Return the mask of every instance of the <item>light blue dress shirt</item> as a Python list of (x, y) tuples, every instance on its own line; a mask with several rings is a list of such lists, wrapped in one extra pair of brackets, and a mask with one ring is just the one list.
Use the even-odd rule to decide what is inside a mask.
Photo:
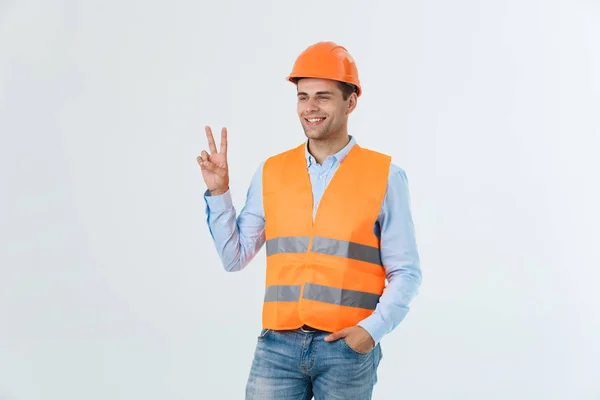
[[(410, 201), (407, 177), (404, 170), (392, 163), (390, 167), (387, 189), (378, 218), (374, 227), (374, 232), (380, 239), (380, 249), (382, 262), (386, 272), (387, 284), (376, 308), (372, 314), (359, 323), (372, 337), (377, 345), (383, 336), (395, 329), (409, 311), (409, 304), (418, 293), (422, 277), (413, 221), (410, 209)], [(254, 175), (246, 197), (246, 203), (238, 217), (233, 205), (230, 190), (219, 196), (211, 196), (209, 191), (205, 192), (207, 223), (216, 248), (226, 271), (238, 271), (244, 268), (259, 251), (265, 242), (265, 220), (262, 196), (262, 175), (263, 161)], [(323, 194), (332, 177), (347, 154), (356, 143), (355, 137), (350, 136), (349, 143), (337, 153), (326, 158), (321, 166), (308, 151), (308, 141), (306, 148), (307, 169), (310, 177), (314, 199), (313, 218)]]

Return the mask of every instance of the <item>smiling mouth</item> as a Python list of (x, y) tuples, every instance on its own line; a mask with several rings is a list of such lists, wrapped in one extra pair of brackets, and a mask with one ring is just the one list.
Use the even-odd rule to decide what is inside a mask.
[(306, 122), (307, 120), (308, 125), (312, 126), (317, 125), (323, 122), (326, 118), (324, 117), (320, 117), (318, 118), (304, 118)]

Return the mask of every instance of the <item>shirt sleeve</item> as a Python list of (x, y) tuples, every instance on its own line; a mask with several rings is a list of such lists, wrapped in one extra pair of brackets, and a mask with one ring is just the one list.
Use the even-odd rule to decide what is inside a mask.
[(388, 282), (374, 312), (358, 324), (368, 331), (377, 345), (383, 337), (397, 327), (407, 314), (410, 308), (409, 304), (417, 294), (422, 281), (422, 276), (413, 220), (411, 213), (408, 180), (404, 170), (392, 164), (390, 170), (388, 185), (378, 220), (380, 231), (380, 251)]
[(212, 238), (225, 270), (231, 272), (243, 270), (259, 251), (265, 242), (265, 222), (262, 198), (262, 176), (263, 162), (256, 171), (246, 195), (246, 202), (238, 217), (233, 203), (230, 190), (221, 195), (211, 196), (208, 190), (204, 194), (206, 206), (206, 221)]

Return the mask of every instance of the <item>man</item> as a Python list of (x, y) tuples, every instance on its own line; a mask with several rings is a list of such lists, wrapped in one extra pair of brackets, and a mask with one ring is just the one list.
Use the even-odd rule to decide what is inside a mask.
[(227, 157), (227, 130), (222, 128), (221, 147), (217, 150), (210, 127), (205, 127), (211, 154), (203, 150), (198, 160), (206, 186), (207, 220), (211, 234), (226, 271), (239, 271), (245, 267), (266, 242), (267, 259), (266, 282), (261, 331), (246, 388), (246, 399), (321, 399), (333, 400), (370, 399), (377, 376), (376, 372), (382, 356), (380, 340), (402, 321), (421, 283), (421, 273), (409, 202), (409, 193), (405, 171), (392, 163), (389, 156), (360, 147), (348, 132), (348, 118), (355, 108), (362, 91), (355, 62), (346, 49), (331, 42), (319, 42), (307, 48), (297, 59), (288, 80), (297, 85), (297, 112), (308, 141), (300, 146), (269, 158), (256, 171), (247, 194), (246, 204), (237, 218), (230, 196)]

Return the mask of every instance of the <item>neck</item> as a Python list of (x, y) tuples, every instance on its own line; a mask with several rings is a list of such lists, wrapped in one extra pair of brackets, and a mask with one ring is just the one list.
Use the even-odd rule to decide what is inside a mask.
[(346, 131), (345, 133), (331, 137), (320, 139), (309, 139), (308, 145), (308, 149), (310, 153), (320, 165), (328, 156), (335, 154), (345, 147), (349, 143), (350, 139), (348, 134)]

